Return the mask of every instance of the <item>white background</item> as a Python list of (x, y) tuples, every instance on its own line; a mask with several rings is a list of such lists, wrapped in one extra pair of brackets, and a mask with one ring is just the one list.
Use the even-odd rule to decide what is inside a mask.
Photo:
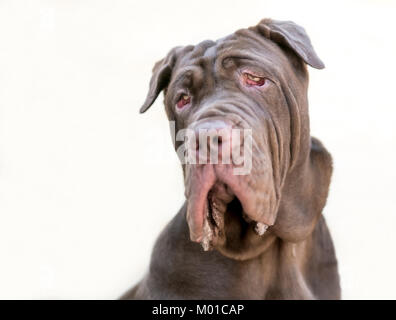
[(320, 138), (333, 155), (335, 168), (329, 200), (325, 212), (336, 246), (345, 299), (378, 298), (396, 298), (395, 224), (396, 220), (396, 128), (395, 78), (396, 72), (395, 1), (207, 1), (12, 1), (0, 0), (0, 298), (89, 298), (110, 299), (118, 297), (145, 273), (154, 239), (183, 203), (183, 182), (177, 158), (173, 151), (161, 97), (145, 115), (139, 115), (138, 110), (145, 98), (153, 64), (176, 45), (194, 44), (206, 39), (218, 39), (240, 28), (252, 26), (265, 17), (294, 21), (305, 27), (319, 55), (326, 64), (326, 70), (311, 70), (310, 103), (312, 134)]

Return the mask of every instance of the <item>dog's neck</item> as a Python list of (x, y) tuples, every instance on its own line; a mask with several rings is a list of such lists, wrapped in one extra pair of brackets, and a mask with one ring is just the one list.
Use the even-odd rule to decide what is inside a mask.
[(311, 239), (310, 238), (298, 243), (287, 242), (277, 238), (266, 251), (256, 258), (260, 262), (263, 271), (261, 280), (265, 294), (265, 298), (270, 299), (289, 299), (308, 300), (315, 299), (305, 280), (304, 274), (305, 266), (308, 256), (308, 251), (306, 250), (309, 245)]

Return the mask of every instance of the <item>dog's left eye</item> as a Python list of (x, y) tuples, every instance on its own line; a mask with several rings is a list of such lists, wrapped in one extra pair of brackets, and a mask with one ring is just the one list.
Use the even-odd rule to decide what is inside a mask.
[(180, 109), (182, 108), (186, 105), (190, 103), (191, 99), (191, 97), (190, 96), (186, 94), (182, 94), (179, 99), (176, 105), (178, 106), (176, 107)]
[(264, 77), (260, 77), (249, 73), (243, 73), (244, 82), (248, 85), (251, 86), (262, 86), (264, 85), (266, 80)]

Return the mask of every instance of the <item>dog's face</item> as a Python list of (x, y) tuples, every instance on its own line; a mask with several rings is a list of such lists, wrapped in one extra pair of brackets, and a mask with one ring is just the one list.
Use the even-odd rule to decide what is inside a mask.
[[(165, 90), (165, 105), (169, 120), (174, 121), (176, 133), (186, 129), (192, 132), (193, 139), (186, 149), (192, 161), (183, 164), (187, 205), (187, 217), (191, 240), (202, 243), (205, 249), (214, 246), (220, 250), (235, 245), (231, 242), (243, 242), (245, 237), (260, 239), (266, 229), (275, 224), (282, 195), (282, 188), (289, 171), (306, 159), (309, 152), (309, 128), (307, 98), (308, 77), (305, 62), (316, 68), (323, 68), (323, 64), (316, 55), (304, 30), (293, 23), (263, 20), (255, 27), (244, 29), (217, 41), (205, 41), (195, 46), (177, 47), (155, 65), (147, 99), (141, 110), (143, 112), (151, 106), (161, 90)], [(174, 143), (177, 151), (184, 142), (179, 139)], [(239, 162), (233, 157), (237, 152), (239, 157)]]

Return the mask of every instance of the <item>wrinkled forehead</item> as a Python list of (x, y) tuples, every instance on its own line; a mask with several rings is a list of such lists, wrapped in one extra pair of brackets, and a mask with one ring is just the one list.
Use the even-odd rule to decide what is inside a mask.
[(231, 58), (243, 60), (258, 64), (268, 69), (268, 71), (276, 69), (283, 65), (286, 58), (283, 52), (278, 45), (248, 29), (242, 29), (228, 36), (222, 38), (215, 41), (209, 40), (204, 41), (196, 45), (191, 45), (184, 48), (183, 53), (175, 68), (183, 68), (195, 66), (204, 69), (215, 67), (217, 65), (221, 65), (224, 60)]

